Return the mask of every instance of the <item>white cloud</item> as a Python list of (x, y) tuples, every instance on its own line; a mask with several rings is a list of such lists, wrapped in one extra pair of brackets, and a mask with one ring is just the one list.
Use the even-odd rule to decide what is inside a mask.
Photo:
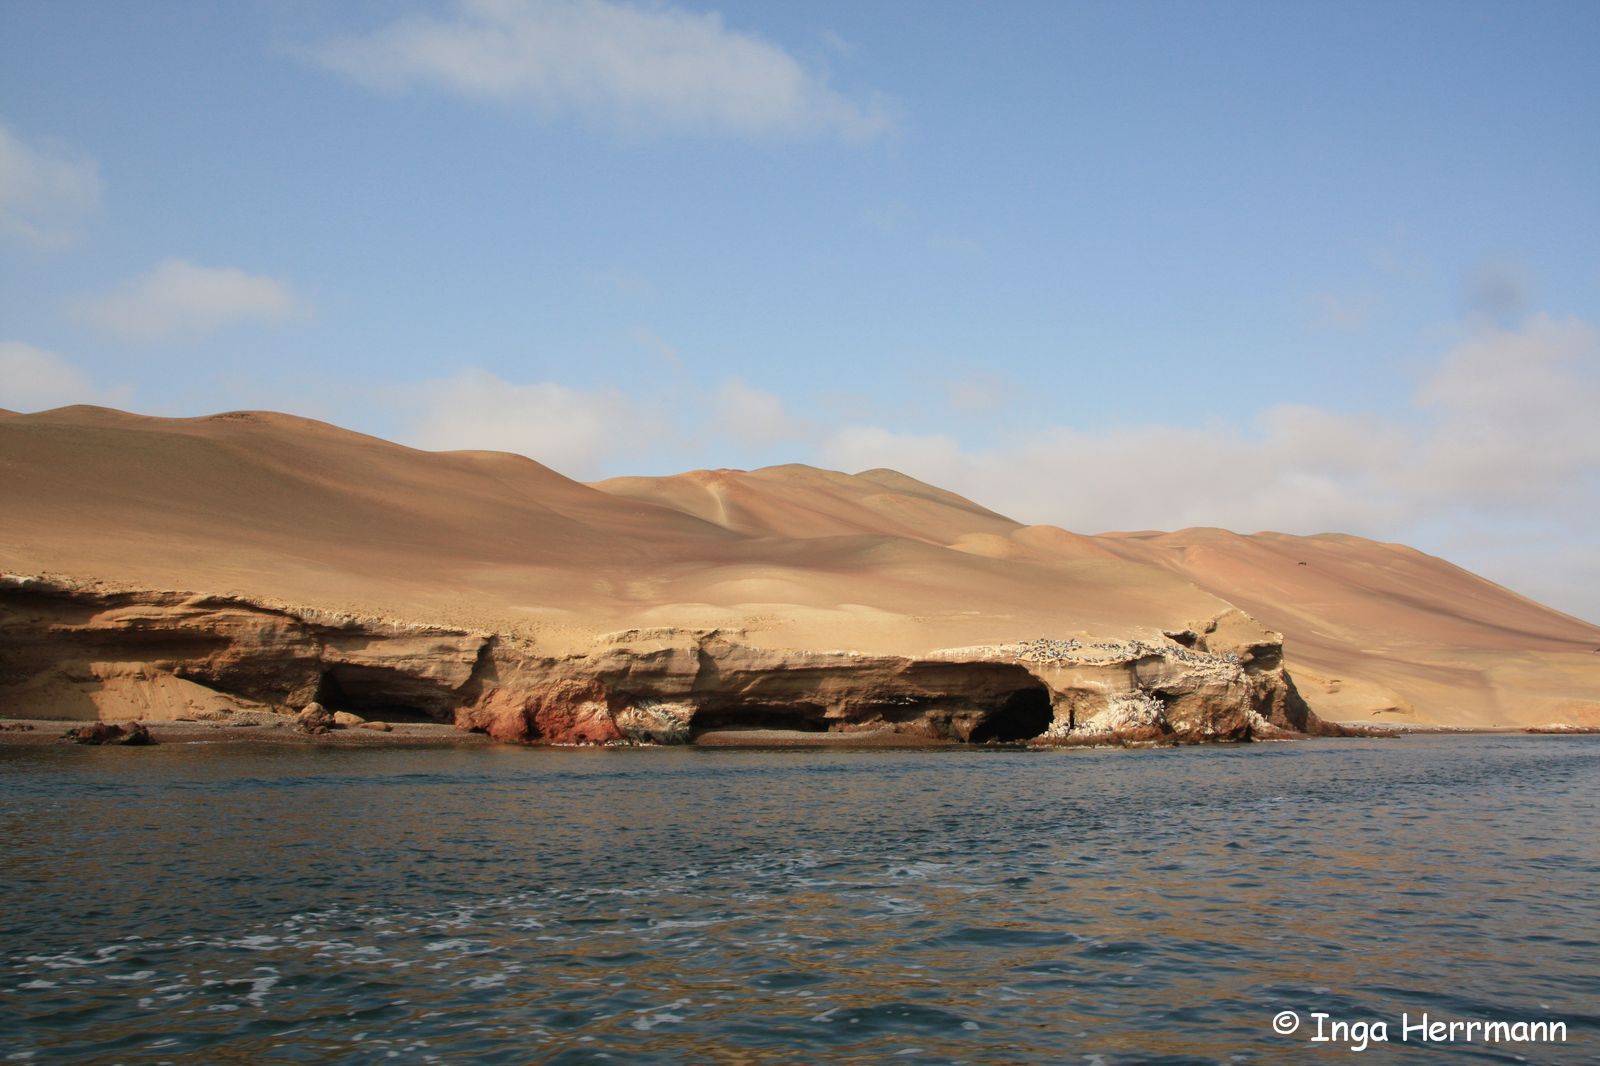
[(29, 146), (0, 124), (0, 234), (42, 247), (59, 247), (72, 243), (84, 218), (99, 205), (101, 189), (97, 165), (91, 160), (59, 151)]
[(78, 403), (89, 403), (121, 407), (129, 401), (131, 392), (128, 388), (102, 389), (95, 385), (89, 375), (57, 354), (20, 341), (0, 341), (0, 408), (21, 411), (38, 411)]
[(822, 444), (825, 460), (848, 468), (901, 464), (909, 472), (972, 494), (1025, 520), (1057, 522), (1082, 530), (1209, 524), (1251, 529), (1366, 531), (1379, 534), (1448, 509), (1519, 516), (1531, 502), (1571, 501), (1575, 490), (1600, 474), (1600, 433), (1595, 432), (1595, 410), (1600, 409), (1600, 330), (1583, 322), (1537, 316), (1516, 330), (1494, 330), (1474, 335), (1454, 349), (1426, 376), (1417, 391), (1418, 421), (1339, 413), (1301, 405), (1277, 405), (1262, 411), (1251, 428), (1138, 425), (1093, 432), (1058, 426), (989, 450), (963, 451), (952, 437), (906, 435), (871, 426), (835, 430)]
[(714, 398), (714, 426), (723, 435), (744, 446), (757, 447), (808, 436), (808, 425), (788, 413), (781, 398), (775, 394), (754, 388), (735, 378), (723, 382)]
[(412, 412), (407, 443), (433, 450), (479, 449), (507, 451), (527, 456), (578, 479), (595, 476), (607, 460), (623, 456), (637, 466), (642, 453), (665, 432), (661, 420), (615, 390), (584, 391), (552, 383), (512, 384), (494, 374), (473, 367), (450, 377), (400, 389), (391, 395)]
[(1595, 428), (1600, 407), (1600, 329), (1576, 319), (1559, 321), (1537, 314), (1517, 330), (1493, 329), (1482, 331), (1455, 348), (1425, 381), (1415, 400), (1434, 420), (1422, 443), (1410, 489), (1433, 499), (1458, 498), (1482, 506), (1522, 507), (1563, 503), (1600, 474), (1600, 432)]
[(82, 303), (78, 308), (82, 317), (104, 330), (125, 340), (143, 342), (203, 335), (234, 322), (283, 320), (301, 311), (301, 304), (288, 283), (231, 267), (208, 267), (177, 259), (168, 259), (105, 295)]
[(880, 100), (857, 101), (831, 88), (822, 73), (808, 68), (785, 49), (754, 34), (727, 28), (719, 14), (690, 12), (665, 4), (637, 5), (609, 0), (462, 0), (450, 17), (409, 16), (367, 36), (330, 43), (312, 53), (320, 63), (365, 85), (390, 91), (417, 84), (442, 88), (471, 98), (527, 102), (547, 113), (575, 112), (639, 131), (666, 127), (719, 134), (798, 136), (834, 134), (855, 140), (886, 134), (891, 124)]
[[(1279, 405), (1264, 410), (1250, 427), (1136, 425), (1095, 432), (1059, 427), (1012, 439), (1001, 447), (969, 451), (948, 435), (917, 436), (866, 425), (834, 429), (818, 444), (823, 463), (850, 471), (886, 465), (962, 493), (1022, 521), (1058, 524), (1081, 532), (1214, 525), (1245, 531), (1344, 532), (1450, 547), (1453, 559), (1570, 610), (1600, 619), (1600, 589), (1585, 591), (1558, 577), (1541, 557), (1557, 549), (1570, 559), (1563, 573), (1600, 570), (1600, 551), (1592, 532), (1600, 526), (1600, 439), (1594, 411), (1600, 410), (1600, 329), (1578, 320), (1557, 321), (1541, 314), (1512, 329), (1483, 330), (1465, 339), (1426, 375), (1416, 392), (1416, 419), (1344, 414), (1300, 405)], [(1511, 548), (1488, 546), (1496, 540), (1511, 540)]]

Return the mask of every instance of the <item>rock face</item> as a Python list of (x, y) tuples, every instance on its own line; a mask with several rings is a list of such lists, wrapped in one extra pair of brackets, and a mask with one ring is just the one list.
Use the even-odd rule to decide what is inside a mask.
[(976, 659), (969, 662), (851, 654), (779, 651), (749, 646), (718, 630), (647, 629), (604, 636), (587, 655), (555, 659), (510, 655), (510, 649), (497, 649), (499, 685), (456, 713), (457, 725), (508, 740), (556, 743), (630, 741), (680, 743), (703, 731), (752, 728), (810, 732), (892, 731), (935, 740), (1024, 740), (1042, 733), (1050, 721), (1049, 694), (1021, 663)]
[(9, 579), (0, 582), (0, 715), (97, 719), (212, 717), (267, 711), (294, 716), (297, 727), (312, 733), (408, 717), (445, 721), (510, 742), (535, 744), (686, 743), (702, 732), (745, 729), (893, 733), (941, 741), (1066, 744), (1230, 741), (1330, 731), (1309, 712), (1282, 668), (1282, 640), (1234, 610), (1179, 632), (1099, 645), (1057, 639), (946, 650), (919, 657), (772, 650), (743, 643), (736, 632), (666, 628), (631, 630), (602, 637), (585, 654), (552, 656), (504, 636), (296, 612), (236, 598), (160, 592), (108, 592)]
[(390, 708), (436, 720), (450, 720), (492, 639), (485, 635), (292, 612), (238, 598), (165, 592), (109, 592), (0, 578), (0, 714), (21, 718), (32, 708), (42, 716), (85, 720), (142, 718), (148, 721), (219, 718), (250, 711), (297, 711), (314, 703), (333, 709), (372, 712)]
[(1269, 739), (1299, 735), (1336, 735), (1342, 731), (1318, 720), (1303, 701), (1283, 666), (1282, 638), (1235, 609), (1184, 630), (1164, 632), (1160, 642), (1139, 641), (1089, 643), (1041, 640), (1022, 645), (1021, 656), (1031, 662), (1053, 693), (1056, 715), (1041, 743), (1082, 744)]

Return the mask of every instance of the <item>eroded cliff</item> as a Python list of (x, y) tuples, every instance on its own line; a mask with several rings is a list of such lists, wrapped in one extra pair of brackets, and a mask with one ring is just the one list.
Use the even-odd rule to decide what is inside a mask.
[(604, 636), (583, 653), (555, 655), (506, 635), (291, 610), (239, 598), (150, 591), (116, 591), (13, 577), (0, 581), (0, 716), (96, 720), (218, 718), (251, 713), (292, 714), (311, 702), (369, 717), (445, 721), (507, 741), (536, 744), (691, 742), (702, 733), (752, 729), (806, 732), (891, 733), (937, 741), (1054, 744), (1229, 741), (1331, 731), (1305, 708), (1283, 668), (1281, 639), (1234, 610), (1185, 629), (1112, 643), (1049, 639), (942, 650), (918, 657), (772, 649), (748, 644), (737, 631), (677, 628), (636, 629)]

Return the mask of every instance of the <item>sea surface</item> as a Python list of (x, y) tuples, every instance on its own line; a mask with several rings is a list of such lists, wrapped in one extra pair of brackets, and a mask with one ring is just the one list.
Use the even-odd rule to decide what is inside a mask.
[[(0, 749), (0, 1061), (95, 1063), (712, 1063), (1593, 1062), (1600, 1058), (1600, 737), (1447, 736), (1131, 751), (825, 751), (429, 749), (343, 750), (233, 746)], [(1562, 1020), (1565, 1043), (1401, 1042), (1401, 1013), (1435, 1019)], [(1313, 1041), (1316, 1011), (1332, 1020), (1386, 1022), (1389, 1042)], [(1302, 1021), (1293, 1035), (1273, 1031), (1282, 1010)]]

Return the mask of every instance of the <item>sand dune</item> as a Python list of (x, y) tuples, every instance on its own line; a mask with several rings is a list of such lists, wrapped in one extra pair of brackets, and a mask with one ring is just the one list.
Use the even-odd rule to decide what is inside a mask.
[(1386, 717), (1479, 725), (1560, 720), (1595, 722), (1600, 700), (1600, 628), (1557, 612), (1453, 565), (1408, 547), (1334, 534), (1305, 537), (1268, 532), (1246, 536), (1215, 529), (1193, 529), (1173, 533), (1116, 535), (1100, 538), (1130, 558), (1163, 566), (1233, 603), (1285, 635), (1294, 674), (1310, 702), (1328, 717), (1350, 719), (1378, 712)]
[(598, 633), (641, 625), (733, 626), (765, 646), (905, 654), (1036, 636), (1129, 636), (1186, 626), (1235, 604), (1286, 635), (1291, 671), (1323, 717), (1480, 725), (1600, 721), (1600, 627), (1564, 616), (1414, 549), (1344, 536), (1241, 535), (1213, 529), (1086, 536), (1012, 521), (952, 493), (884, 469), (852, 475), (794, 465), (751, 471), (697, 471), (664, 478), (619, 478), (585, 486), (524, 457), (488, 452), (429, 453), (289, 415), (247, 411), (196, 419), (159, 419), (88, 407), (0, 417), (0, 568), (14, 574), (48, 573), (118, 586), (236, 593), (310, 607), (515, 632), (553, 650), (584, 648)]
[(613, 495), (657, 503), (746, 535), (792, 538), (874, 533), (944, 545), (971, 533), (1008, 533), (1020, 525), (955, 494), (925, 484), (891, 470), (872, 470), (853, 475), (793, 464), (750, 471), (695, 471), (664, 478), (622, 477), (597, 483), (595, 487)]

